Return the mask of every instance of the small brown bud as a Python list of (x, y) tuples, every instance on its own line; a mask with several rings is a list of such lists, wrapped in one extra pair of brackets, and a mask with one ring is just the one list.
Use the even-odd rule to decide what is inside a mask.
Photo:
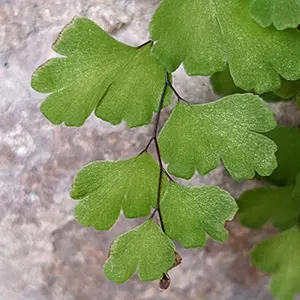
[(178, 252), (175, 252), (175, 262), (173, 266), (173, 268), (179, 265), (180, 263), (181, 265), (182, 259), (182, 258)]
[(164, 273), (163, 278), (160, 280), (159, 285), (160, 289), (165, 290), (167, 290), (169, 288), (171, 281), (171, 280), (168, 274), (166, 273)]

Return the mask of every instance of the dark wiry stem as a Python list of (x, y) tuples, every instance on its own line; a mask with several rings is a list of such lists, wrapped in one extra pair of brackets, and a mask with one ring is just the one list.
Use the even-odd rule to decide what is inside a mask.
[(172, 85), (169, 79), (169, 74), (167, 71), (165, 74), (165, 80), (163, 89), (159, 103), (158, 111), (155, 120), (153, 133), (151, 138), (147, 144), (145, 148), (140, 154), (141, 154), (148, 151), (148, 149), (153, 141), (154, 141), (156, 151), (160, 168), (158, 187), (157, 196), (157, 207), (152, 213), (150, 217), (152, 219), (155, 215), (157, 211), (158, 213), (162, 230), (165, 231), (165, 230), (162, 217), (160, 208), (162, 184), (164, 172), (170, 181), (174, 181), (173, 179), (164, 168), (161, 156), (157, 137), (158, 135), (159, 128), (159, 124), (161, 113), (163, 106), (165, 97), (167, 92), (167, 88), (170, 87), (173, 92), (177, 97), (179, 102), (179, 100), (186, 102), (188, 102), (183, 98), (181, 97)]
[(151, 144), (154, 139), (153, 136), (149, 141), (144, 149), (145, 150), (142, 150), (139, 154), (139, 155), (143, 154), (143, 153), (148, 151), (148, 147), (149, 148)]
[(173, 86), (168, 77), (167, 81), (168, 79), (168, 85), (171, 89), (172, 91), (176, 96), (178, 101), (182, 101), (188, 103), (189, 105), (189, 102), (179, 95), (179, 94)]
[(149, 40), (144, 43), (138, 46), (137, 49), (139, 49), (147, 45), (147, 44), (151, 44), (149, 43), (153, 44), (153, 41)]
[(157, 139), (158, 132), (159, 128), (159, 124), (161, 113), (163, 107), (164, 101), (167, 91), (167, 89), (169, 85), (169, 75), (167, 71), (165, 75), (165, 80), (163, 89), (159, 103), (158, 110), (154, 124), (154, 128), (152, 136), (145, 148), (141, 153), (143, 153), (147, 151), (153, 140), (154, 142), (158, 159), (160, 168), (159, 178), (158, 182), (157, 199), (157, 207), (153, 212), (149, 218), (153, 218), (155, 215), (157, 211), (158, 213), (162, 230), (165, 231), (165, 230), (161, 213), (160, 208), (161, 192), (163, 176), (163, 173), (166, 173), (169, 179), (173, 181), (173, 180), (170, 176), (166, 171), (163, 166), (162, 160), (161, 156)]
[[(169, 175), (167, 171), (164, 169), (162, 160), (159, 146), (157, 137), (159, 130), (159, 125), (160, 117), (168, 87), (169, 86), (173, 92), (177, 97), (178, 101), (183, 101), (189, 104), (186, 100), (181, 97), (172, 85), (169, 79), (169, 74), (167, 71), (165, 74), (165, 80), (163, 89), (159, 103), (158, 111), (155, 119), (154, 128), (152, 136), (147, 144), (145, 148), (140, 154), (147, 152), (152, 142), (154, 141), (155, 147), (160, 168), (158, 185), (157, 194), (157, 206), (150, 215), (149, 219), (153, 219), (156, 213), (158, 212), (159, 219), (162, 231), (165, 232), (165, 229), (161, 212), (161, 206), (160, 208), (161, 198), (161, 193), (163, 181), (163, 174), (165, 173), (170, 181), (174, 182), (173, 178)], [(171, 280), (168, 273), (164, 273), (163, 277), (160, 281), (160, 289), (167, 289), (170, 285)], [(176, 261), (174, 266), (178, 265), (181, 261), (180, 255), (176, 253)], [(180, 256), (180, 260), (178, 263), (177, 261)]]
[(165, 232), (165, 230), (161, 213), (160, 205), (161, 199), (161, 193), (163, 174), (164, 170), (160, 153), (158, 142), (156, 137), (155, 136), (154, 140), (157, 154), (159, 162), (160, 168), (159, 179), (157, 197), (157, 209), (159, 217), (162, 230), (163, 231)]
[[(165, 77), (165, 81), (163, 89), (159, 103), (158, 111), (156, 117), (154, 125), (153, 135), (150, 141), (154, 141), (158, 159), (160, 168), (159, 179), (158, 183), (157, 198), (157, 209), (154, 211), (153, 218), (157, 210), (159, 217), (162, 230), (163, 231), (165, 231), (164, 225), (160, 209), (161, 191), (163, 175), (164, 172), (167, 173), (164, 169), (162, 162), (162, 158), (161, 157), (158, 143), (157, 138), (158, 131), (161, 112), (163, 107), (164, 101), (166, 94), (168, 86), (169, 79), (169, 75), (166, 71)], [(146, 145), (149, 147), (150, 144)]]
[(164, 102), (165, 96), (166, 96), (167, 88), (169, 85), (169, 74), (167, 71), (165, 74), (165, 81), (163, 89), (159, 103), (158, 112), (156, 116), (155, 122), (154, 125), (153, 138), (154, 140), (157, 136), (159, 123), (160, 117)]
[[(159, 103), (158, 111), (155, 120), (153, 133), (151, 138), (147, 144), (145, 148), (140, 154), (147, 152), (152, 142), (154, 141), (155, 147), (160, 168), (158, 184), (157, 195), (157, 207), (153, 211), (149, 218), (149, 219), (153, 219), (156, 213), (158, 212), (159, 219), (162, 231), (165, 232), (165, 229), (161, 212), (161, 206), (160, 208), (161, 200), (161, 193), (163, 181), (163, 174), (165, 173), (170, 181), (174, 181), (173, 179), (164, 168), (162, 160), (159, 146), (157, 137), (159, 130), (159, 125), (160, 117), (168, 87), (169, 86), (177, 97), (179, 102), (181, 100), (186, 102), (177, 92), (172, 85), (169, 79), (169, 74), (167, 71), (165, 74), (165, 80), (163, 89)], [(164, 272), (163, 277), (160, 281), (160, 289), (168, 289), (170, 285), (171, 281), (169, 274)], [(175, 266), (181, 262), (181, 259), (180, 255), (177, 255), (176, 258)], [(180, 256), (180, 262), (177, 262), (177, 256)]]

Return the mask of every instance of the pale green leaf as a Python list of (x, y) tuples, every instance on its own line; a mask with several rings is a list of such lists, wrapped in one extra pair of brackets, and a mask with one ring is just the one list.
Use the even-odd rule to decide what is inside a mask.
[(161, 202), (161, 207), (162, 217), (165, 227), (166, 232), (171, 239), (178, 241), (186, 248), (199, 247), (204, 246), (207, 234), (217, 241), (224, 242), (228, 236), (228, 232), (224, 228), (225, 221), (232, 219), (237, 211), (237, 206), (235, 201), (228, 193), (216, 186), (196, 187), (190, 187), (181, 185), (174, 183), (169, 183), (168, 187)]
[(72, 198), (80, 201), (75, 210), (76, 219), (83, 225), (88, 227), (94, 225), (95, 229), (100, 230), (107, 230), (111, 228), (119, 217), (121, 208), (126, 218), (135, 218), (143, 216), (147, 216), (150, 212), (151, 206), (156, 207), (157, 192), (159, 172), (159, 167), (153, 158), (147, 152), (127, 160), (113, 162), (109, 161), (103, 161), (92, 163), (81, 170), (77, 175), (74, 180), (71, 193)]
[[(139, 48), (131, 47), (116, 41), (90, 20), (83, 18), (75, 18), (62, 32), (53, 46), (54, 51), (66, 57), (52, 59), (37, 69), (32, 78), (32, 87), (36, 90), (43, 93), (51, 93), (41, 107), (42, 112), (53, 124), (60, 124), (64, 122), (67, 126), (81, 126), (94, 110), (98, 117), (113, 124), (118, 124), (124, 119), (130, 128), (150, 123), (153, 111), (157, 111), (160, 96), (164, 83), (164, 70), (150, 54), (151, 43)], [(170, 103), (170, 92), (167, 93), (165, 104)]]
[(115, 241), (111, 247), (109, 259), (107, 261), (104, 266), (104, 271), (107, 278), (117, 283), (122, 283), (128, 280), (136, 271), (138, 269), (139, 278), (143, 281), (151, 281), (161, 279), (168, 270), (172, 268), (175, 262), (175, 248), (173, 243), (168, 237), (152, 219), (151, 219), (140, 226), (122, 235)]
[(252, 251), (252, 264), (261, 270), (272, 274), (272, 278), (270, 287), (272, 295), (280, 300), (293, 300), (295, 295), (300, 291), (300, 255), (299, 257), (300, 249), (300, 229), (296, 226), (290, 229), (285, 231), (262, 242)]
[(205, 175), (218, 166), (221, 158), (226, 168), (234, 179), (252, 179), (255, 175), (255, 171), (259, 174), (265, 176), (270, 175), (277, 165), (275, 154), (277, 148), (275, 143), (260, 133), (266, 132), (274, 128), (276, 124), (273, 114), (265, 103), (257, 96), (250, 94), (237, 94), (223, 98), (220, 100), (212, 103), (201, 105), (190, 105), (182, 103), (178, 103), (160, 134), (159, 141), (162, 156), (165, 162), (169, 164), (168, 169), (170, 173), (176, 176), (188, 179), (192, 177), (196, 169), (201, 175)]
[(293, 186), (288, 186), (286, 187), (280, 187), (260, 188), (249, 190), (242, 194), (238, 201), (240, 222), (245, 226), (251, 228), (261, 228), (269, 219), (275, 227), (282, 230), (289, 228), (296, 224), (298, 220), (300, 212), (300, 197), (294, 197), (293, 191), (295, 187)]
[(300, 78), (300, 62), (298, 52), (300, 45), (300, 33), (295, 29), (279, 31), (272, 27), (264, 29), (251, 19), (249, 11), (253, 0), (217, 0), (213, 1), (207, 0), (163, 0), (153, 18), (150, 28), (152, 40), (156, 41), (152, 53), (167, 70), (172, 72), (183, 62), (185, 69), (189, 75), (209, 75), (225, 69), (228, 62), (235, 84), (246, 91), (254, 90), (259, 93), (272, 91), (280, 87), (280, 75), (288, 80), (296, 80)]
[(275, 129), (265, 134), (269, 138), (271, 139), (277, 144), (278, 150), (276, 153), (277, 160), (278, 162), (278, 166), (272, 174), (267, 179), (274, 183), (278, 185), (287, 185), (295, 183), (295, 179), (300, 170), (300, 161), (299, 157), (300, 153), (300, 129), (280, 126), (277, 126)]
[(300, 23), (300, 0), (253, 0), (250, 12), (252, 17), (260, 26), (264, 27), (268, 27), (272, 24), (279, 30), (283, 30), (287, 28), (297, 28)]

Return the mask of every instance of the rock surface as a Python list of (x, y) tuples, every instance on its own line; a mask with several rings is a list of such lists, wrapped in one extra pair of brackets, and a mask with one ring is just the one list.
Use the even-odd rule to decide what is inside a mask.
[[(0, 110), (0, 237), (0, 290), (1, 300), (59, 300), (152, 299), (221, 300), (272, 299), (267, 290), (267, 276), (250, 267), (248, 253), (252, 246), (270, 231), (252, 232), (233, 222), (228, 226), (231, 232), (229, 241), (223, 245), (210, 241), (204, 249), (186, 250), (179, 248), (184, 262), (171, 272), (172, 284), (169, 290), (162, 292), (158, 289), (158, 283), (142, 283), (135, 277), (126, 284), (119, 286), (107, 281), (103, 274), (102, 266), (106, 258), (110, 245), (114, 238), (141, 221), (129, 221), (122, 218), (110, 232), (97, 232), (92, 229), (85, 229), (74, 221), (73, 210), (75, 203), (68, 195), (73, 175), (84, 165), (95, 160), (127, 158), (136, 154), (144, 147), (150, 135), (151, 126), (137, 129), (128, 129), (124, 124), (116, 127), (92, 117), (79, 129), (51, 125), (38, 111), (44, 96), (33, 91), (30, 87), (30, 77), (35, 68), (54, 55), (50, 47), (60, 30), (76, 15), (89, 17), (121, 41), (134, 45), (142, 44), (148, 37), (147, 25), (160, 0), (39, 0), (0, 0), (0, 89), (1, 93)], [(208, 79), (199, 77), (189, 79), (181, 68), (175, 75), (174, 84), (180, 93), (190, 101), (202, 102), (216, 99), (211, 90)], [(190, 184), (217, 184), (231, 192), (236, 196), (243, 190), (260, 183), (250, 182), (237, 183), (231, 180), (221, 167), (205, 177), (195, 176)], [(284, 124), (297, 124), (300, 114), (295, 112), (294, 104), (272, 106)]]

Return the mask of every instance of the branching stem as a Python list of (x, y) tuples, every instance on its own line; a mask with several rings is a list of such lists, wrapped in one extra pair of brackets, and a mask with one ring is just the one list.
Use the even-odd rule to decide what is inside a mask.
[(162, 160), (159, 146), (157, 137), (159, 130), (159, 123), (162, 109), (164, 104), (164, 100), (167, 92), (167, 89), (169, 86), (177, 98), (179, 102), (180, 101), (188, 102), (181, 97), (172, 85), (169, 79), (169, 74), (167, 71), (165, 74), (165, 80), (163, 89), (159, 103), (158, 110), (155, 120), (154, 124), (154, 128), (152, 136), (147, 144), (145, 148), (140, 154), (147, 152), (152, 142), (154, 141), (156, 151), (160, 168), (157, 195), (157, 208), (154, 209), (150, 217), (151, 220), (155, 215), (158, 211), (158, 214), (162, 230), (165, 231), (164, 225), (161, 213), (160, 205), (161, 199), (161, 192), (162, 188), (163, 174), (165, 173), (169, 180), (173, 182), (173, 179), (164, 168)]
[(188, 104), (189, 104), (189, 102), (179, 95), (179, 94), (173, 86), (171, 82), (170, 83), (169, 78), (167, 78), (168, 82), (168, 86), (170, 87), (172, 91), (176, 96), (178, 101), (182, 101)]
[(164, 168), (163, 165), (159, 147), (157, 138), (159, 125), (160, 117), (164, 102), (165, 97), (167, 92), (167, 89), (169, 85), (169, 74), (167, 71), (165, 74), (165, 80), (163, 89), (159, 103), (158, 110), (155, 121), (154, 126), (153, 134), (144, 151), (147, 151), (153, 140), (154, 142), (156, 151), (159, 163), (160, 169), (158, 185), (157, 194), (157, 207), (152, 213), (150, 218), (153, 218), (155, 215), (157, 211), (158, 213), (160, 222), (162, 230), (163, 231), (165, 231), (164, 225), (162, 217), (160, 208), (161, 192), (163, 176), (163, 172), (167, 174), (169, 178), (171, 178)]

